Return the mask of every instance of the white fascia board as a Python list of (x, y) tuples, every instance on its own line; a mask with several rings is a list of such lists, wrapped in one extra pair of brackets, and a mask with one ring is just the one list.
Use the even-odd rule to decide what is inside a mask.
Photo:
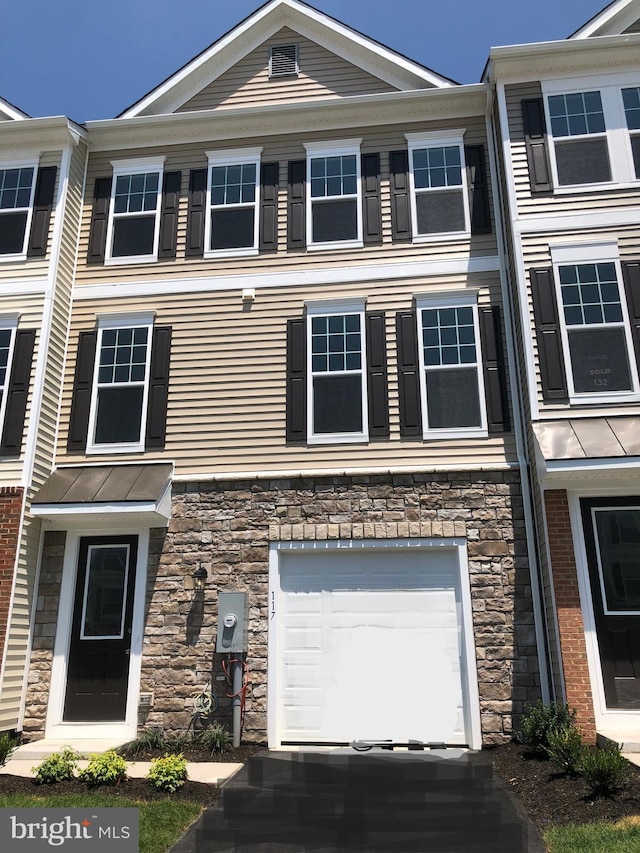
[(620, 33), (640, 18), (640, 2), (636, 0), (617, 0), (597, 14), (567, 38), (574, 40), (585, 39), (595, 36), (602, 36)]
[(20, 121), (31, 118), (25, 113), (4, 99), (0, 97), (0, 113), (5, 115), (8, 119)]
[(32, 119), (30, 118), (17, 122), (8, 121), (0, 123), (0, 145), (4, 148), (34, 148), (41, 151), (52, 148), (59, 148), (69, 144), (77, 145), (81, 140), (87, 140), (86, 130), (64, 116), (52, 117)]
[(271, 135), (282, 135), (283, 127), (293, 134), (337, 130), (341, 128), (377, 127), (391, 124), (465, 118), (485, 115), (488, 89), (485, 84), (479, 83), (443, 89), (415, 89), (410, 91), (351, 96), (343, 98), (264, 105), (250, 108), (240, 107), (93, 121), (87, 122), (90, 151), (110, 151), (177, 144), (233, 140), (233, 144), (244, 138), (264, 138)]
[(291, 0), (273, 0), (234, 28), (194, 59), (131, 107), (121, 114), (120, 120), (160, 112), (173, 112), (283, 27), (287, 26), (341, 56), (388, 83), (402, 89), (411, 88), (419, 82), (440, 88), (455, 86), (453, 82), (396, 53), (314, 9)]
[(134, 297), (144, 297), (193, 293), (201, 293), (250, 289), (279, 288), (351, 283), (379, 281), (447, 275), (465, 275), (476, 273), (497, 272), (500, 268), (500, 258), (495, 255), (476, 257), (464, 257), (456, 260), (420, 261), (354, 266), (341, 268), (298, 270), (287, 272), (172, 279), (75, 286), (73, 295), (74, 301)]
[(76, 528), (99, 527), (107, 529), (126, 526), (137, 527), (142, 525), (147, 527), (166, 526), (170, 518), (170, 489), (159, 501), (143, 502), (69, 504), (39, 504), (31, 506), (31, 515), (49, 523), (45, 529), (54, 530), (62, 530)]
[(602, 72), (610, 73), (619, 68), (637, 68), (640, 45), (640, 34), (603, 36), (596, 40), (556, 41), (491, 48), (487, 76), (493, 82), (500, 80), (512, 83), (523, 82), (530, 79), (556, 78), (565, 75)]

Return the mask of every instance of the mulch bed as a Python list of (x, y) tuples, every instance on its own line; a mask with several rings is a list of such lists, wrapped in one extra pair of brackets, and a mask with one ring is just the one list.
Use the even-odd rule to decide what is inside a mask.
[(588, 785), (581, 779), (571, 779), (561, 773), (548, 761), (541, 760), (533, 756), (524, 747), (511, 743), (490, 749), (494, 769), (509, 786), (517, 798), (541, 831), (548, 829), (552, 825), (580, 824), (604, 820), (614, 822), (624, 817), (640, 815), (640, 768), (630, 764), (628, 783), (625, 788), (610, 798), (591, 796)]

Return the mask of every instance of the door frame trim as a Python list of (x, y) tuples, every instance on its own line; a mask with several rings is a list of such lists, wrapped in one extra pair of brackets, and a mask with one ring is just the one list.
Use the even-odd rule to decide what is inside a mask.
[(629, 498), (637, 495), (640, 489), (633, 489), (631, 483), (624, 488), (610, 489), (593, 489), (581, 491), (567, 491), (567, 496), (573, 541), (580, 601), (584, 625), (587, 660), (591, 686), (596, 730), (600, 732), (637, 732), (640, 725), (640, 710), (608, 709), (606, 703), (603, 677), (590, 582), (589, 569), (580, 503), (581, 499)]
[(466, 538), (440, 538), (436, 539), (412, 538), (407, 539), (366, 540), (281, 541), (270, 543), (269, 559), (268, 628), (268, 666), (267, 713), (268, 745), (270, 749), (280, 749), (279, 691), (280, 629), (279, 619), (280, 601), (280, 553), (305, 550), (342, 551), (388, 550), (396, 553), (408, 549), (414, 550), (453, 549), (457, 551), (458, 582), (460, 591), (462, 630), (461, 657), (461, 673), (465, 730), (469, 738), (470, 749), (482, 749), (480, 705), (473, 625), (473, 620)]
[(51, 681), (44, 737), (54, 739), (79, 738), (110, 738), (128, 740), (135, 737), (137, 729), (138, 705), (144, 625), (144, 611), (150, 534), (148, 528), (137, 530), (130, 527), (111, 530), (106, 534), (113, 537), (138, 535), (138, 543), (132, 621), (131, 647), (125, 720), (121, 722), (90, 723), (64, 722), (63, 715), (67, 676), (67, 671), (77, 576), (80, 539), (95, 536), (105, 536), (105, 529), (87, 529), (69, 530), (66, 537), (56, 634), (51, 672)]

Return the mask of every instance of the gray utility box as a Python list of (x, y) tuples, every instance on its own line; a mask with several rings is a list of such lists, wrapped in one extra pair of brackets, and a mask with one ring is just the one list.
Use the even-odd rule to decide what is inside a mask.
[(218, 615), (216, 653), (242, 653), (247, 651), (248, 625), (248, 594), (240, 592), (219, 592), (218, 599)]

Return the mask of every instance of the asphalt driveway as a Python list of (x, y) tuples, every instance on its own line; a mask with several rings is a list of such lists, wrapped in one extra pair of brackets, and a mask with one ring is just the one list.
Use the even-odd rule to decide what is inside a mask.
[(224, 787), (220, 802), (205, 812), (173, 849), (171, 853), (339, 853), (344, 850), (353, 853), (544, 853), (545, 849), (539, 834), (502, 782), (494, 775), (489, 758), (481, 753), (465, 753), (458, 750), (409, 751), (372, 750), (368, 752), (340, 749), (329, 752), (259, 753)]

